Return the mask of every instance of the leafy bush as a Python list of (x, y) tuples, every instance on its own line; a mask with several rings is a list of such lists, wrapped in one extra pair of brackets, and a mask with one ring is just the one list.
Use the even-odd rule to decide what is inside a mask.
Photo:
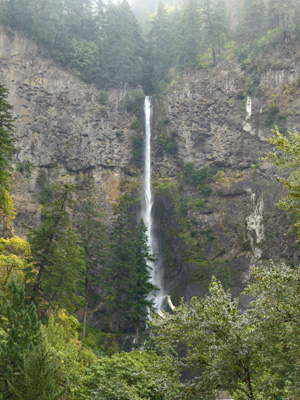
[(272, 102), (271, 102), (266, 113), (265, 122), (266, 127), (270, 128), (276, 126), (274, 125), (278, 126), (279, 130), (284, 131), (286, 126), (286, 122), (287, 116), (284, 114), (280, 113), (279, 107), (276, 103)]
[(141, 161), (143, 155), (144, 141), (142, 136), (134, 136), (131, 138), (132, 148), (132, 157), (134, 161)]
[(165, 360), (153, 353), (144, 351), (134, 352), (117, 354), (110, 357), (100, 357), (98, 361), (92, 365), (88, 373), (88, 377), (87, 381), (90, 395), (89, 399), (94, 400), (98, 399), (107, 400), (139, 400), (143, 399), (152, 400), (169, 400), (174, 399), (179, 389), (180, 385), (178, 377), (180, 371), (176, 370), (170, 361)]
[(125, 108), (127, 112), (131, 112), (137, 116), (137, 118), (142, 118), (143, 116), (143, 104), (145, 95), (144, 94), (142, 90), (138, 89), (134, 89), (129, 91), (125, 98)]
[(101, 90), (98, 95), (97, 99), (100, 104), (102, 105), (106, 105), (108, 102), (108, 93), (105, 91)]
[(190, 162), (185, 164), (183, 171), (183, 175), (186, 182), (187, 183), (193, 186), (199, 187), (199, 188), (204, 195), (209, 196), (211, 193), (211, 189), (209, 185), (212, 181), (217, 172), (218, 171), (216, 167), (204, 167), (198, 170), (196, 170), (193, 163)]

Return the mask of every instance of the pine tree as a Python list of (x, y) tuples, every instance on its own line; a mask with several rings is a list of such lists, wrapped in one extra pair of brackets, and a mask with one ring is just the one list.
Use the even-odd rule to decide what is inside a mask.
[(238, 33), (241, 38), (247, 42), (253, 43), (253, 41), (261, 36), (264, 31), (266, 27), (266, 5), (264, 1), (258, 0), (243, 0), (240, 11), (240, 22), (238, 26)]
[(103, 217), (98, 205), (93, 181), (89, 178), (82, 187), (81, 193), (82, 195), (79, 200), (78, 211), (78, 232), (80, 243), (84, 251), (84, 255), (86, 267), (84, 281), (84, 296), (85, 302), (83, 320), (83, 332), (82, 336), (85, 337), (88, 314), (88, 308), (90, 317), (103, 305), (104, 283), (102, 277), (103, 271), (107, 264), (109, 236), (107, 228), (103, 221)]
[(129, 3), (125, 0), (121, 4), (117, 5), (109, 3), (107, 9), (105, 16), (105, 24), (103, 28), (103, 43), (102, 47), (103, 71), (100, 71), (101, 85), (113, 86), (136, 85), (141, 82), (143, 65), (142, 63), (143, 47), (143, 42), (139, 26), (135, 17), (130, 8)]
[(161, 1), (159, 2), (157, 10), (155, 14), (151, 18), (151, 28), (148, 37), (151, 56), (153, 63), (155, 67), (155, 76), (158, 82), (161, 80), (168, 80), (168, 73), (173, 61), (173, 47), (172, 40), (170, 19), (166, 8)]
[(226, 8), (224, 0), (201, 0), (200, 4), (201, 6), (201, 11), (202, 29), (205, 36), (205, 41), (211, 50), (212, 54), (213, 65), (216, 65), (216, 53), (220, 54), (223, 44), (227, 35), (228, 26)]
[(179, 25), (177, 40), (178, 52), (177, 50), (178, 56), (177, 56), (179, 65), (184, 66), (190, 67), (195, 66), (197, 57), (200, 52), (200, 46), (202, 34), (201, 33), (201, 24), (199, 4), (198, 0), (188, 0), (185, 4), (183, 8), (182, 17), (180, 18)]
[(28, 288), (31, 293), (31, 300), (37, 305), (43, 316), (50, 307), (63, 307), (70, 311), (74, 311), (75, 305), (83, 302), (82, 294), (85, 269), (83, 251), (79, 244), (72, 225), (70, 214), (73, 204), (72, 195), (75, 189), (74, 185), (65, 184), (57, 188), (56, 198), (44, 207), (42, 217), (42, 222), (40, 226), (34, 229), (32, 228), (29, 235), (29, 242), (31, 246), (33, 263), (35, 263), (35, 271), (27, 271), (27, 277), (33, 279)]
[(10, 165), (11, 158), (14, 150), (13, 138), (12, 134), (13, 128), (12, 106), (7, 102), (8, 90), (2, 85), (0, 85), (0, 215), (4, 216), (4, 217), (12, 213), (11, 201), (9, 196), (8, 191), (10, 187), (10, 180), (11, 176)]
[(29, 305), (25, 306), (25, 293), (24, 288), (13, 280), (11, 280), (3, 291), (0, 292), (0, 394), (0, 400), (12, 399), (11, 387), (19, 378), (23, 370), (25, 354), (34, 350), (41, 340), (40, 327), (35, 307), (33, 303)]
[(109, 302), (107, 303), (109, 324), (111, 330), (121, 330), (129, 332), (139, 328), (143, 328), (148, 313), (153, 307), (152, 301), (148, 299), (149, 294), (157, 288), (150, 283), (150, 273), (148, 265), (153, 259), (148, 247), (144, 224), (136, 225), (130, 215), (130, 202), (126, 196), (121, 200), (118, 209), (118, 215), (113, 227), (113, 231), (111, 236), (110, 255), (107, 268), (103, 272), (103, 278), (105, 282), (107, 290), (107, 298)]

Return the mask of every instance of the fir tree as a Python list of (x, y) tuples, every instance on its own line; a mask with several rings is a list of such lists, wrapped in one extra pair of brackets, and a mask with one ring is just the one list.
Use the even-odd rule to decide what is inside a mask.
[(10, 209), (10, 198), (8, 194), (8, 191), (10, 187), (10, 180), (11, 176), (10, 165), (11, 157), (14, 150), (13, 138), (12, 134), (13, 126), (12, 107), (7, 101), (8, 94), (8, 90), (2, 85), (0, 85), (0, 215), (4, 216), (12, 212)]
[(106, 284), (109, 303), (107, 304), (110, 329), (117, 330), (133, 331), (134, 329), (143, 328), (149, 311), (153, 308), (152, 300), (148, 300), (149, 294), (157, 288), (150, 283), (150, 274), (148, 263), (153, 261), (153, 256), (150, 254), (145, 233), (145, 228), (144, 224), (137, 225), (131, 220), (129, 211), (130, 205), (126, 196), (121, 201), (118, 210), (118, 215), (113, 228), (111, 238), (109, 263), (103, 274)]
[(31, 246), (33, 262), (35, 263), (35, 271), (28, 271), (27, 277), (33, 279), (33, 282), (28, 284), (28, 288), (31, 292), (31, 300), (39, 307), (42, 317), (49, 308), (57, 306), (64, 307), (70, 311), (74, 311), (75, 305), (83, 301), (82, 294), (85, 267), (82, 248), (78, 245), (78, 240), (73, 229), (70, 214), (73, 204), (72, 195), (75, 189), (74, 185), (64, 184), (57, 189), (56, 198), (44, 207), (42, 215), (42, 222), (40, 226), (34, 229), (32, 228), (28, 238)]
[(29, 305), (25, 306), (25, 293), (24, 288), (13, 280), (11, 280), (3, 291), (0, 292), (0, 394), (0, 400), (12, 398), (11, 387), (20, 378), (24, 365), (25, 354), (34, 350), (41, 340), (40, 327), (35, 307), (33, 303)]
[(86, 267), (84, 281), (84, 295), (85, 301), (83, 319), (83, 337), (85, 337), (88, 312), (89, 308), (89, 317), (92, 317), (94, 313), (103, 305), (104, 282), (102, 278), (103, 271), (107, 264), (109, 238), (108, 237), (108, 230), (103, 221), (103, 216), (98, 207), (94, 184), (89, 178), (83, 185), (81, 192), (82, 195), (79, 200), (78, 215), (79, 219), (78, 224), (78, 231), (80, 242), (85, 254), (85, 261)]
[(200, 52), (201, 30), (201, 25), (199, 4), (197, 0), (189, 0), (184, 4), (182, 15), (179, 22), (179, 27), (177, 41), (178, 64), (184, 67), (189, 66), (187, 67), (195, 66), (197, 57)]

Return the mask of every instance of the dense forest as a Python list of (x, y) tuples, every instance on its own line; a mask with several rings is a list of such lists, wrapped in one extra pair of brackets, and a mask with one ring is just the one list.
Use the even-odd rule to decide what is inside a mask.
[(159, 2), (155, 14), (149, 16), (149, 10), (154, 7), (150, 2), (139, 15), (139, 21), (126, 0), (116, 4), (99, 0), (95, 1), (89, 0), (1, 0), (0, 5), (0, 23), (32, 38), (48, 50), (50, 55), (58, 62), (74, 71), (78, 76), (87, 82), (93, 82), (103, 89), (126, 86), (136, 87), (141, 85), (146, 94), (154, 94), (165, 89), (175, 75), (185, 69), (196, 68), (204, 68), (216, 64), (219, 59), (234, 54), (246, 68), (253, 68), (253, 60), (267, 48), (287, 38), (298, 40), (300, 33), (299, 28), (300, 14), (298, 0), (241, 1), (233, 8), (229, 8), (230, 3), (224, 0), (193, 0), (166, 2)]
[[(215, 399), (218, 391), (228, 391), (234, 400), (297, 399), (300, 395), (299, 365), (300, 269), (296, 266), (278, 265), (272, 262), (266, 267), (251, 267), (244, 293), (253, 299), (246, 310), (238, 308), (238, 300), (225, 290), (217, 279), (212, 278), (208, 296), (175, 306), (169, 298), (167, 311), (161, 311), (148, 321), (153, 304), (148, 295), (158, 289), (149, 282), (150, 274), (148, 265), (155, 257), (148, 248), (144, 223), (138, 220), (139, 199), (125, 190), (116, 206), (113, 218), (109, 222), (98, 206), (93, 179), (89, 174), (82, 174), (78, 186), (67, 180), (56, 185), (44, 185), (45, 179), (40, 175), (41, 222), (38, 226), (29, 226), (27, 242), (10, 233), (15, 213), (10, 194), (12, 183), (12, 161), (14, 153), (14, 127), (13, 110), (7, 99), (8, 90), (0, 84), (0, 214), (3, 236), (0, 240), (0, 400), (34, 399), (169, 400)], [(145, 93), (158, 94), (164, 92), (175, 77), (187, 70), (213, 69), (219, 61), (232, 56), (252, 75), (248, 90), (252, 91), (259, 61), (266, 49), (300, 40), (300, 3), (295, 0), (241, 1), (233, 14), (226, 0), (194, 0), (161, 2), (152, 16), (153, 2), (143, 9), (135, 2), (131, 3), (136, 15), (125, 0), (118, 4), (87, 0), (0, 0), (0, 21), (11, 36), (16, 31), (35, 40), (56, 61), (88, 83), (94, 83), (99, 87), (102, 103), (106, 103), (106, 91), (113, 88), (142, 86)], [(282, 134), (276, 128), (270, 142), (276, 149), (265, 157), (277, 167), (288, 166), (289, 176), (279, 179), (287, 190), (287, 195), (280, 204), (298, 216), (300, 211), (299, 160), (300, 139), (297, 133)], [(183, 168), (183, 175), (188, 182), (207, 183), (209, 172), (195, 171), (191, 163)], [(120, 352), (121, 336), (133, 334), (136, 341), (131, 352)], [(101, 330), (90, 328), (89, 321), (101, 309)], [(137, 106), (128, 102), (128, 108)], [(295, 224), (299, 230), (300, 219)]]

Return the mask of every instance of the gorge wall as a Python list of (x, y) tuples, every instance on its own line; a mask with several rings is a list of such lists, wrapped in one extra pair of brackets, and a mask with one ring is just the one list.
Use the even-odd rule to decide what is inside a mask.
[[(154, 206), (155, 230), (164, 262), (166, 283), (176, 302), (180, 296), (204, 295), (211, 275), (215, 274), (235, 294), (240, 292), (249, 267), (252, 263), (267, 262), (270, 258), (296, 264), (299, 258), (295, 244), (293, 218), (273, 205), (283, 192), (275, 177), (275, 168), (260, 159), (271, 148), (265, 141), (274, 122), (283, 128), (299, 129), (299, 101), (300, 49), (289, 47), (276, 50), (262, 63), (255, 79), (233, 59), (220, 62), (216, 68), (186, 73), (170, 86), (167, 92), (155, 102), (153, 124), (153, 165), (155, 201)], [(1, 30), (0, 39), (0, 80), (9, 90), (9, 102), (14, 108), (16, 145), (13, 200), (17, 211), (14, 226), (15, 233), (24, 237), (27, 230), (26, 225), (38, 224), (40, 216), (39, 192), (42, 181), (56, 182), (68, 179), (77, 183), (83, 173), (93, 174), (99, 198), (99, 206), (104, 207), (108, 217), (127, 183), (133, 182), (138, 189), (142, 188), (143, 171), (141, 165), (134, 160), (132, 138), (136, 136), (135, 115), (126, 111), (125, 100), (127, 90), (110, 90), (105, 106), (99, 100), (100, 92), (95, 86), (82, 83), (79, 79), (50, 60), (45, 52), (29, 40)], [(204, 192), (197, 170), (212, 176), (204, 179), (206, 187)], [(140, 137), (144, 132), (138, 127)]]

